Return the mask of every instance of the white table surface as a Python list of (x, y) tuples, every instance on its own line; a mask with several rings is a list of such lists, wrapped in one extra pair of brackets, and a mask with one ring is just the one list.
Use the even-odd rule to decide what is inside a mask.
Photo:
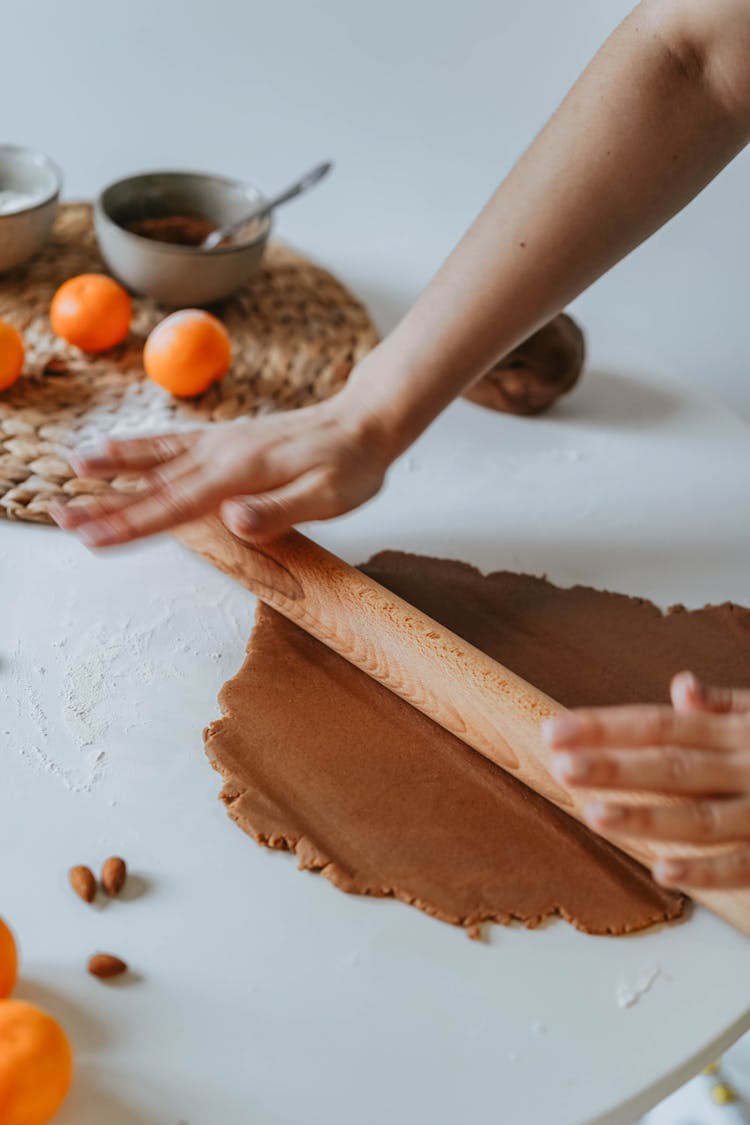
[[(699, 909), (687, 924), (623, 940), (587, 937), (556, 921), (535, 932), (495, 927), (486, 946), (401, 904), (344, 896), (318, 876), (296, 872), (293, 858), (262, 850), (236, 828), (217, 799), (219, 781), (202, 754), (201, 728), (217, 714), (215, 692), (240, 663), (253, 609), (253, 598), (168, 540), (98, 559), (56, 530), (0, 525), (0, 687), (2, 703), (2, 910), (18, 930), (24, 953), (23, 994), (59, 1014), (77, 1043), (78, 1081), (59, 1125), (247, 1125), (380, 1125), (383, 1121), (447, 1123), (475, 1118), (533, 1124), (628, 1121), (750, 1025), (747, 940)], [(666, 383), (630, 384), (593, 377), (556, 418), (517, 421), (459, 403), (395, 469), (384, 494), (356, 515), (316, 531), (318, 538), (353, 562), (386, 545), (468, 558), (486, 568), (506, 566), (690, 604), (729, 597), (750, 603), (750, 527), (743, 517), (749, 456), (747, 427), (723, 408)], [(68, 865), (99, 862), (112, 852), (126, 856), (136, 876), (133, 899), (88, 909), (65, 885)], [(86, 956), (101, 948), (129, 961), (138, 979), (108, 988), (84, 974)], [(653, 977), (650, 989), (630, 1008), (617, 1001)]]
[[(0, 738), (2, 794), (0, 908), (18, 927), (25, 954), (24, 992), (58, 1012), (77, 1040), (78, 1084), (60, 1125), (277, 1125), (452, 1121), (474, 1115), (526, 1125), (590, 1121), (614, 1106), (624, 1121), (747, 1025), (746, 942), (701, 912), (677, 930), (620, 941), (586, 938), (557, 923), (535, 933), (497, 929), (485, 948), (401, 905), (347, 899), (282, 856), (268, 855), (239, 834), (215, 798), (220, 784), (203, 757), (199, 730), (216, 714), (215, 691), (240, 662), (253, 600), (167, 542), (101, 562), (50, 530), (0, 526)], [(609, 30), (631, 6), (630, 0), (469, 0), (443, 7), (427, 0), (330, 0), (240, 4), (235, 0), (130, 0), (127, 11), (95, 0), (9, 0), (5, 15), (14, 37), (0, 70), (5, 139), (37, 144), (63, 165), (69, 197), (91, 196), (109, 179), (150, 166), (199, 167), (248, 177), (270, 191), (325, 155), (337, 161), (329, 183), (279, 215), (278, 232), (331, 267), (367, 299), (384, 329), (404, 310)], [(386, 544), (470, 558), (484, 567), (509, 566), (694, 604), (727, 597), (749, 601), (745, 429), (713, 402), (669, 385), (666, 375), (720, 397), (750, 417), (747, 369), (747, 206), (750, 160), (746, 153), (681, 216), (575, 304), (589, 338), (593, 377), (555, 421), (511, 422), (458, 407), (396, 471), (387, 497), (319, 537), (353, 561)], [(120, 849), (147, 884), (137, 900), (86, 911), (64, 886), (69, 863), (98, 860)], [(101, 946), (123, 953), (144, 979), (105, 991), (81, 972), (86, 955)], [(617, 1007), (616, 988), (632, 986), (662, 970), (634, 1008)]]

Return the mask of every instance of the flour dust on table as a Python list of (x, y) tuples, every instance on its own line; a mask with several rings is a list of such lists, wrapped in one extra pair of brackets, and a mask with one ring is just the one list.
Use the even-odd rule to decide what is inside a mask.
[[(185, 584), (157, 596), (141, 595), (138, 606), (112, 610), (107, 624), (80, 625), (87, 589), (69, 584), (63, 594), (51, 587), (39, 592), (51, 622), (49, 640), (35, 649), (19, 636), (11, 649), (6, 670), (13, 686), (10, 695), (11, 716), (0, 725), (6, 751), (16, 755), (35, 773), (52, 779), (70, 793), (90, 795), (107, 775), (115, 747), (132, 762), (138, 757), (149, 700), (162, 693), (164, 676), (178, 682), (191, 675), (191, 661), (196, 657), (219, 664), (229, 637), (241, 641), (232, 590), (211, 597), (198, 585)], [(154, 655), (157, 639), (169, 635), (170, 642), (161, 658)], [(195, 641), (196, 603), (205, 611), (198, 619), (200, 646)]]

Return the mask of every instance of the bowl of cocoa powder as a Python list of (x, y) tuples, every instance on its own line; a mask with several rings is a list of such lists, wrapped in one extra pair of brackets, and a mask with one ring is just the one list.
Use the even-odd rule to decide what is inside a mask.
[(183, 171), (163, 171), (136, 174), (116, 181), (103, 190), (95, 203), (94, 218), (100, 250), (111, 271), (131, 290), (151, 297), (165, 305), (179, 307), (208, 305), (225, 298), (244, 284), (260, 267), (272, 224), (270, 216), (256, 220), (214, 249), (204, 250), (201, 245), (210, 232), (238, 222), (264, 199), (260, 190), (249, 184), (217, 175)]

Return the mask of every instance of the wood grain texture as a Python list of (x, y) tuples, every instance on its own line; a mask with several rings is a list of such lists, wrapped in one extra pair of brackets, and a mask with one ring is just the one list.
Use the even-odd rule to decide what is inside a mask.
[[(590, 791), (567, 791), (551, 776), (551, 754), (541, 736), (542, 720), (565, 712), (560, 704), (429, 617), (296, 531), (254, 548), (233, 536), (215, 516), (180, 527), (174, 534), (183, 543), (317, 639), (502, 768), (571, 815), (583, 821), (583, 808), (592, 798)], [(696, 891), (691, 897), (750, 936), (750, 890), (730, 891)], [(691, 852), (685, 845), (645, 845), (640, 841), (614, 843), (647, 866), (657, 858)], [(622, 794), (622, 799), (636, 804), (654, 800), (639, 793)], [(665, 797), (663, 803), (674, 803), (678, 799)], [(728, 850), (724, 844), (712, 850)]]

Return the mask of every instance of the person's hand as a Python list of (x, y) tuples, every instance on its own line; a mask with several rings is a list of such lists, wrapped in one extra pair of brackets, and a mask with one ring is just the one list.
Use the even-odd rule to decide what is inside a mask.
[[(638, 837), (646, 841), (669, 841), (699, 846), (720, 843), (734, 845), (720, 854), (698, 854), (657, 861), (652, 872), (662, 884), (701, 888), (726, 888), (750, 886), (750, 692), (704, 686), (688, 671), (675, 676), (671, 685), (672, 707), (649, 705), (577, 710), (545, 724), (545, 738), (556, 756), (555, 774), (566, 786), (601, 790), (601, 799), (585, 807), (586, 822), (609, 837)], [(638, 790), (656, 795), (671, 794), (684, 799), (672, 805), (646, 804), (636, 807), (617, 801), (616, 790)]]
[(354, 407), (343, 392), (326, 402), (291, 412), (220, 425), (193, 432), (106, 442), (102, 449), (77, 453), (70, 460), (79, 476), (111, 478), (124, 473), (144, 474), (144, 490), (131, 495), (112, 494), (56, 507), (52, 514), (60, 526), (76, 532), (87, 546), (97, 548), (123, 543), (165, 530), (218, 510), (228, 529), (241, 538), (257, 541), (276, 536), (299, 522), (328, 519), (361, 505), (379, 491), (391, 458), (385, 432), (373, 414)]

